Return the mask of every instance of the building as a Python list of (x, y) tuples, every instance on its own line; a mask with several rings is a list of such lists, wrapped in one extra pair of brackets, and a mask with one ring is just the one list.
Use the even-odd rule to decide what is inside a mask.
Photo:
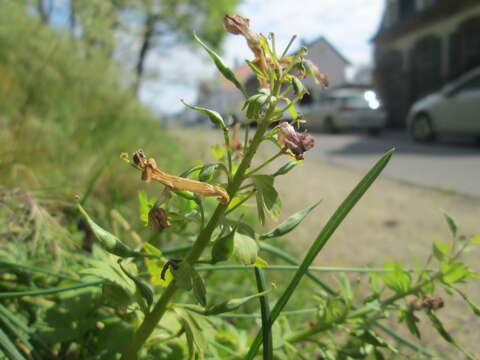
[(372, 40), (375, 46), (375, 69), (374, 74), (375, 84), (389, 116), (389, 125), (400, 127), (405, 125), (405, 118), (410, 105), (416, 100), (440, 88), (449, 81), (480, 65), (480, 0), (387, 0), (380, 28)]

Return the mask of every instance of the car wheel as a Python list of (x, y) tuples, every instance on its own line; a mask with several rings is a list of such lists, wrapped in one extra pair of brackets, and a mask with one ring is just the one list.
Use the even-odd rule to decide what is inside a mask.
[(327, 132), (331, 134), (339, 133), (339, 130), (334, 123), (333, 119), (330, 117), (329, 117), (324, 120), (324, 126)]
[(415, 141), (422, 142), (432, 142), (435, 138), (435, 134), (430, 117), (426, 114), (420, 114), (415, 117), (412, 123), (411, 128), (411, 135)]

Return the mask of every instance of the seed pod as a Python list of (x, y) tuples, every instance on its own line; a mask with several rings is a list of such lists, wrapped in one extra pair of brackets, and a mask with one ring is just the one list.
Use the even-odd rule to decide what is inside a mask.
[(108, 252), (121, 257), (136, 257), (141, 255), (140, 253), (132, 249), (125, 244), (117, 237), (111, 233), (105, 230), (98, 225), (92, 220), (83, 207), (79, 204), (77, 204), (77, 207), (92, 231), (102, 248)]

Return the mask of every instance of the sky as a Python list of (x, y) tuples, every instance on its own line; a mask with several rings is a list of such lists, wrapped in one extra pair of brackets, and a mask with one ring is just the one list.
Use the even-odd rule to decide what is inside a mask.
[[(253, 31), (267, 35), (274, 31), (278, 49), (282, 50), (295, 33), (298, 37), (293, 49), (298, 48), (301, 40), (308, 42), (324, 35), (353, 65), (361, 65), (371, 63), (372, 55), (372, 47), (369, 41), (378, 29), (385, 1), (383, 0), (244, 0), (237, 10), (238, 14), (250, 19), (250, 26)], [(180, 98), (194, 103), (197, 96), (197, 85), (199, 81), (211, 78), (215, 75), (215, 68), (203, 55), (201, 47), (171, 49), (167, 54), (156, 53), (149, 56), (148, 63), (150, 69), (157, 69), (163, 80), (148, 80), (140, 91), (141, 99), (157, 112), (170, 114), (183, 110)], [(243, 37), (228, 34), (224, 41), (222, 56), (228, 65), (232, 66), (252, 57)]]

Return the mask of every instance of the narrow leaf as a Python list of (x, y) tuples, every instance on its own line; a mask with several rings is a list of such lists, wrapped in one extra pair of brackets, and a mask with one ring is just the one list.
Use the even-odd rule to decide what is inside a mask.
[(105, 230), (95, 223), (80, 204), (77, 204), (77, 207), (94, 234), (96, 238), (104, 250), (120, 257), (135, 257), (140, 255), (140, 253), (135, 251), (124, 244), (121, 240), (111, 233)]
[[(355, 205), (361, 198), (373, 183), (388, 163), (393, 155), (394, 149), (391, 149), (382, 157), (364, 177), (342, 203), (329, 220), (309, 249), (302, 263), (285, 291), (277, 301), (272, 311), (271, 318), (272, 323), (276, 320), (294, 292), (300, 281), (320, 251), (335, 231)], [(255, 357), (262, 342), (262, 333), (259, 331), (245, 359), (251, 360)]]
[(222, 117), (218, 112), (204, 108), (191, 105), (188, 104), (181, 100), (184, 105), (191, 109), (195, 110), (204, 114), (208, 116), (212, 123), (220, 128), (225, 131), (227, 131), (224, 121)]
[(458, 229), (458, 225), (455, 219), (448, 214), (444, 212), (444, 215), (445, 217), (451, 232), (454, 237), (456, 237)]
[(309, 213), (319, 205), (320, 201), (311, 206), (292, 215), (279, 225), (267, 233), (261, 235), (260, 238), (261, 240), (274, 238), (282, 236), (288, 233), (297, 227)]
[(221, 57), (217, 54), (204, 43), (198, 37), (194, 32), (193, 34), (194, 39), (206, 50), (206, 51), (214, 62), (217, 68), (227, 80), (231, 81), (242, 93), (247, 98), (247, 94), (243, 86), (238, 80), (233, 72), (224, 62)]
[(206, 289), (203, 280), (198, 273), (198, 272), (193, 269), (192, 273), (193, 293), (198, 303), (204, 307), (208, 306), (207, 305)]
[(204, 315), (217, 315), (223, 313), (230, 312), (235, 310), (246, 303), (254, 299), (262, 296), (272, 291), (270, 288), (269, 290), (245, 297), (241, 298), (231, 299), (216, 305), (209, 307), (204, 313)]

